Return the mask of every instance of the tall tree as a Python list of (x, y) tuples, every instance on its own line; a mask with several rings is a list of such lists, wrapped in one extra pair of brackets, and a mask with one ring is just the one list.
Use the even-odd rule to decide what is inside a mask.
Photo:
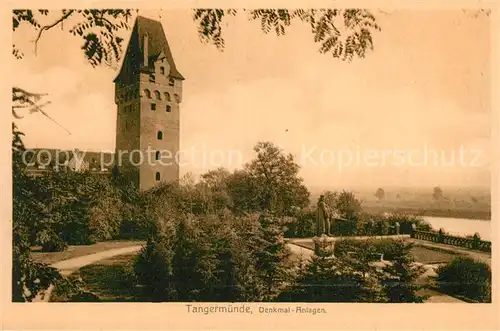
[(381, 294), (381, 288), (373, 268), (370, 273), (364, 273), (350, 262), (341, 258), (331, 259), (323, 257), (314, 256), (309, 264), (303, 266), (295, 282), (280, 295), (279, 301), (304, 302), (383, 302), (383, 297)]
[(387, 297), (389, 302), (397, 303), (410, 302), (423, 302), (424, 298), (417, 294), (422, 287), (421, 285), (417, 284), (417, 280), (425, 271), (424, 266), (415, 265), (411, 250), (414, 244), (400, 240), (394, 241), (395, 248), (391, 250), (393, 255), (392, 264), (384, 268), (384, 275), (382, 281), (384, 287), (384, 291)]
[(439, 202), (439, 201), (443, 200), (444, 196), (443, 191), (440, 187), (434, 187), (433, 192), (433, 199)]
[(379, 199), (380, 202), (382, 200), (385, 199), (385, 192), (382, 188), (378, 188), (375, 194), (375, 198), (376, 196), (378, 200)]
[(293, 155), (284, 153), (281, 149), (270, 142), (260, 142), (253, 148), (257, 155), (255, 159), (245, 165), (245, 169), (249, 174), (254, 185), (260, 191), (256, 192), (259, 198), (261, 210), (271, 211), (279, 215), (284, 215), (290, 213), (294, 206), (305, 207), (309, 202), (309, 193), (307, 189), (303, 184), (303, 179), (299, 177), (299, 166), (295, 161)]
[(335, 194), (334, 207), (340, 214), (343, 218), (350, 219), (356, 219), (359, 214), (362, 210), (362, 203), (356, 196), (353, 192), (345, 191)]
[(46, 290), (51, 284), (55, 284), (61, 277), (57, 270), (40, 263), (34, 262), (30, 256), (31, 238), (35, 221), (43, 211), (45, 207), (36, 199), (36, 195), (40, 190), (36, 181), (26, 174), (24, 162), (22, 162), (22, 154), (24, 150), (24, 145), (22, 141), (22, 134), (13, 123), (12, 128), (13, 137), (12, 144), (13, 194), (13, 240), (12, 244), (13, 248), (12, 263), (12, 302), (19, 302), (31, 301), (42, 291)]
[(289, 267), (287, 263), (291, 254), (284, 240), (284, 228), (279, 219), (262, 215), (259, 217), (259, 229), (255, 244), (254, 251), (256, 258), (256, 267), (259, 271), (259, 275), (265, 285), (264, 300), (268, 301), (275, 298), (289, 279)]

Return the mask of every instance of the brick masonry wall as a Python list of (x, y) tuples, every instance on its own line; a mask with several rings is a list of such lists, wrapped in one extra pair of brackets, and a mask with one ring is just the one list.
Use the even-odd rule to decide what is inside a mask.
[[(130, 152), (140, 148), (140, 110), (139, 83), (121, 87), (117, 86), (115, 90), (115, 101), (117, 105), (116, 143), (116, 149), (115, 153), (116, 163), (119, 167), (121, 172), (125, 175), (137, 186), (139, 186), (139, 174), (138, 169), (133, 166), (130, 161), (131, 159)], [(133, 161), (138, 161), (136, 157)]]
[[(168, 75), (168, 65), (165, 61), (155, 63), (155, 81), (151, 83), (149, 74), (141, 74), (140, 81), (140, 86), (141, 96), (140, 103), (141, 107), (140, 128), (140, 147), (144, 155), (147, 155), (148, 147), (152, 151), (151, 158), (154, 164), (143, 163), (140, 168), (140, 190), (147, 190), (162, 181), (169, 182), (178, 180), (179, 176), (179, 166), (176, 159), (180, 144), (180, 114), (179, 114), (182, 91), (182, 80), (174, 80), (174, 86), (170, 86), (170, 81)], [(156, 160), (154, 151), (161, 151), (163, 165)], [(159, 141), (158, 136), (158, 131), (162, 132), (163, 138)], [(151, 110), (151, 104), (156, 104), (156, 110)], [(145, 90), (149, 90), (151, 97), (149, 99)], [(159, 182), (156, 177), (157, 172), (161, 175)], [(170, 112), (167, 112), (167, 105), (170, 106)], [(164, 68), (163, 75), (161, 67)]]

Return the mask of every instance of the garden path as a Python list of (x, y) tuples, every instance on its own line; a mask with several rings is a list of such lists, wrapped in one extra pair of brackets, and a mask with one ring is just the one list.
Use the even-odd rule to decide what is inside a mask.
[[(143, 246), (141, 245), (134, 245), (134, 246), (112, 249), (97, 253), (87, 255), (79, 257), (69, 259), (57, 262), (50, 265), (52, 267), (58, 269), (63, 276), (67, 276), (71, 274), (79, 269), (83, 267), (94, 263), (98, 261), (120, 255), (128, 254), (140, 251)], [(49, 302), (51, 292), (54, 290), (52, 285), (43, 295), (39, 295), (33, 302)]]

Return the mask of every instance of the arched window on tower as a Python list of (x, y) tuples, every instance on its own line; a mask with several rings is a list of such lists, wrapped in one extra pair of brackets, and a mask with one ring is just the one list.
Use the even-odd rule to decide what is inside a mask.
[(171, 97), (169, 93), (168, 92), (164, 92), (164, 96), (166, 101), (169, 102), (171, 101)]
[(166, 105), (166, 112), (171, 112), (171, 106), (170, 105)]
[(151, 98), (151, 92), (147, 89), (145, 89), (144, 92), (145, 96), (149, 99)]
[(154, 92), (154, 96), (156, 100), (161, 100), (161, 95), (159, 91), (155, 90)]
[(160, 160), (160, 151), (156, 151), (155, 156), (155, 160)]
[(158, 131), (157, 135), (157, 139), (160, 140), (164, 139), (163, 138), (163, 134), (162, 131)]
[(180, 103), (181, 101), (180, 96), (178, 94), (174, 94), (174, 99), (176, 103)]
[(155, 177), (156, 181), (160, 181), (160, 179), (161, 177), (159, 172), (156, 172), (156, 176)]

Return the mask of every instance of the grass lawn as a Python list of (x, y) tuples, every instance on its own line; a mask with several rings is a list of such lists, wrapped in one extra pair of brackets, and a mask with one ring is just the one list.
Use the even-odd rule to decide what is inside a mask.
[(441, 250), (437, 248), (431, 247), (427, 247), (416, 245), (412, 247), (411, 253), (416, 262), (420, 262), (426, 264), (433, 264), (448, 263), (459, 255), (450, 251)]
[[(100, 302), (136, 302), (140, 301), (140, 290), (135, 286), (135, 282), (132, 271), (134, 262), (137, 254), (126, 254), (99, 261), (91, 265), (82, 268), (70, 276), (70, 279), (81, 279), (85, 285), (85, 290), (92, 293), (98, 297)], [(71, 299), (59, 294), (55, 289), (50, 300), (52, 302), (78, 302), (84, 300)]]
[(146, 242), (140, 241), (108, 241), (104, 242), (100, 242), (92, 245), (85, 245), (69, 246), (65, 251), (59, 252), (41, 252), (39, 247), (32, 247), (32, 257), (34, 261), (39, 262), (50, 264), (64, 260), (75, 258), (91, 254), (102, 252), (107, 250), (126, 247), (131, 246), (144, 244)]

